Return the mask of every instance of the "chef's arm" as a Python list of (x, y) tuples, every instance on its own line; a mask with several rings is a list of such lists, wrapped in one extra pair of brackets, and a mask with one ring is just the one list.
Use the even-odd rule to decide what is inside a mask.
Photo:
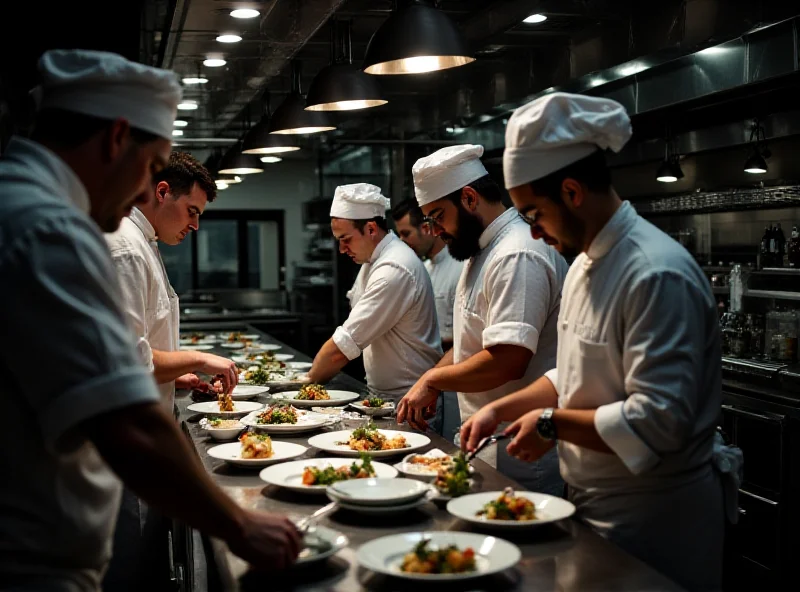
[(134, 493), (149, 504), (193, 527), (226, 540), (236, 537), (243, 526), (244, 512), (218, 487), (212, 482), (175, 422), (162, 407), (162, 403), (146, 403), (120, 408), (88, 419), (81, 426), (109, 466)]
[(581, 447), (600, 452), (614, 454), (612, 450), (601, 437), (595, 425), (596, 409), (555, 409), (553, 415), (558, 440), (565, 441)]
[(153, 349), (152, 352), (155, 378), (157, 383), (161, 384), (170, 382), (188, 373), (201, 372), (212, 376), (217, 375), (222, 375), (226, 393), (238, 383), (238, 371), (234, 362), (225, 358), (205, 352), (191, 351), (175, 351), (171, 352)]
[(551, 380), (546, 377), (541, 377), (525, 388), (494, 401), (487, 406), (494, 411), (496, 419), (500, 422), (507, 422), (514, 421), (534, 409), (553, 407), (558, 407), (558, 394)]
[[(520, 346), (504, 344), (498, 344), (482, 350), (460, 363), (443, 366), (439, 365), (428, 371), (428, 386), (443, 391), (453, 391), (466, 393), (487, 391), (498, 387), (510, 381), (519, 379), (523, 377), (533, 354), (529, 349)], [(452, 349), (450, 355), (452, 361)]]
[(329, 338), (322, 346), (313, 361), (312, 368), (308, 371), (308, 376), (312, 383), (324, 383), (333, 378), (336, 374), (342, 370), (349, 360), (342, 352), (333, 340), (333, 338)]
[(448, 366), (452, 366), (454, 362), (454, 358), (453, 349), (451, 348), (446, 350), (443, 356), (440, 360), (434, 367), (439, 368)]

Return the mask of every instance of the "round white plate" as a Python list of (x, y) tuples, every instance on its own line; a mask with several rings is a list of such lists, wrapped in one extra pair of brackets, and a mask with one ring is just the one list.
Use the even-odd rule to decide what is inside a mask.
[[(324, 451), (345, 456), (358, 457), (360, 452), (352, 449), (346, 444), (353, 430), (340, 430), (342, 431), (328, 432), (314, 436), (308, 440), (309, 445)], [(392, 456), (404, 454), (418, 450), (430, 444), (430, 440), (427, 436), (415, 432), (411, 432), (379, 429), (380, 432), (390, 439), (399, 434), (405, 436), (408, 447), (394, 450), (368, 451), (373, 458)]]
[[(302, 566), (315, 563), (324, 560), (337, 553), (349, 544), (349, 540), (347, 536), (340, 532), (323, 526), (316, 526), (313, 532), (305, 535), (304, 540), (304, 546), (294, 565)], [(308, 544), (312, 541), (322, 542), (325, 548), (315, 552), (308, 553)], [(316, 548), (316, 543), (312, 545)]]
[(237, 384), (231, 393), (232, 400), (243, 400), (250, 399), (254, 397), (268, 392), (270, 387), (267, 387), (252, 385)]
[(431, 486), (416, 480), (401, 478), (382, 479), (378, 478), (370, 478), (338, 482), (328, 487), (328, 496), (349, 505), (388, 506), (405, 504), (418, 500), (432, 491)]
[(218, 342), (218, 339), (212, 336), (208, 336), (195, 342), (190, 338), (180, 338), (179, 341), (180, 345), (185, 345), (208, 344), (214, 344)]
[[(329, 465), (337, 468), (341, 466), (349, 466), (353, 462), (342, 458), (311, 458), (297, 461), (283, 463), (266, 468), (259, 473), (260, 479), (270, 484), (303, 493), (325, 493), (327, 485), (319, 485), (307, 486), (302, 484), (302, 476), (306, 466), (312, 466), (322, 469)], [(393, 478), (397, 476), (397, 470), (386, 464), (373, 461), (372, 465), (378, 478)]]
[(475, 515), (489, 502), (497, 499), (503, 493), (499, 491), (470, 494), (450, 500), (446, 506), (449, 513), (463, 520), (480, 525), (503, 529), (514, 529), (534, 527), (564, 519), (573, 515), (576, 509), (574, 505), (568, 501), (548, 494), (525, 491), (516, 491), (514, 495), (530, 499), (535, 505), (537, 519), (525, 521), (491, 520)]
[[(261, 336), (257, 334), (241, 334), (240, 339), (243, 339), (251, 341), (257, 341), (261, 339)], [(223, 341), (227, 341), (228, 339), (233, 333), (220, 333), (217, 337)]]
[(246, 426), (240, 422), (238, 427), (232, 428), (214, 428), (209, 426), (205, 417), (200, 422), (201, 427), (212, 439), (224, 441), (225, 440), (231, 440), (238, 437), (239, 434), (244, 430)]
[(286, 363), (286, 367), (293, 370), (308, 369), (312, 367), (312, 362), (291, 361)]
[[(370, 541), (361, 546), (357, 553), (357, 561), (362, 567), (380, 573), (396, 577), (415, 580), (442, 581), (467, 580), (481, 577), (514, 567), (521, 560), (521, 552), (517, 546), (500, 538), (473, 533), (442, 531), (405, 533), (386, 536)], [(471, 547), (475, 552), (476, 571), (453, 574), (426, 574), (402, 572), (400, 569), (405, 555), (412, 552), (415, 545), (423, 539), (430, 539), (431, 545), (439, 548), (455, 544), (461, 551)]]
[[(301, 386), (306, 383), (310, 382), (305, 374), (302, 374), (293, 379), (288, 379), (284, 377), (282, 380), (271, 380), (266, 382), (263, 386), (268, 386), (273, 388), (277, 387), (296, 386)], [(239, 384), (252, 384), (244, 378), (244, 371), (239, 376)], [(281, 399), (281, 402), (289, 402), (294, 403), (294, 401), (289, 401)], [(274, 371), (269, 371), (274, 374), (280, 374), (280, 372)]]
[(379, 417), (390, 415), (395, 411), (395, 406), (393, 402), (389, 401), (384, 403), (384, 405), (380, 408), (365, 407), (361, 403), (367, 398), (365, 397), (359, 401), (349, 404), (360, 413), (370, 416)]
[(277, 344), (261, 343), (254, 343), (246, 350), (250, 353), (262, 353), (268, 351), (275, 351), (279, 350), (283, 347)]
[(340, 508), (353, 512), (370, 515), (387, 515), (405, 512), (427, 504), (431, 500), (426, 496), (408, 503), (398, 505), (386, 506), (370, 506), (354, 504), (349, 504), (341, 499), (331, 496), (328, 489), (327, 493), (330, 501), (336, 501)]
[(312, 412), (298, 411), (298, 422), (295, 424), (261, 424), (257, 423), (257, 415), (262, 411), (260, 410), (246, 416), (241, 420), (244, 425), (266, 433), (296, 434), (316, 430), (332, 422), (332, 418)]
[(205, 344), (201, 343), (202, 344), (181, 344), (179, 349), (186, 351), (205, 351), (212, 350), (214, 346), (209, 344)]
[(234, 411), (228, 412), (220, 412), (218, 402), (214, 401), (208, 402), (194, 403), (186, 408), (190, 411), (207, 415), (216, 416), (227, 418), (242, 416), (262, 408), (264, 405), (260, 403), (244, 401), (234, 401)]
[[(263, 363), (261, 360), (249, 360), (246, 356), (238, 355), (234, 355), (230, 358), (235, 362), (244, 365), (259, 365)], [(283, 354), (279, 353), (274, 355), (274, 361), (279, 362), (285, 362), (294, 358), (294, 354)]]
[(246, 467), (262, 467), (287, 460), (295, 458), (304, 454), (308, 449), (304, 446), (293, 443), (276, 441), (272, 440), (273, 456), (269, 458), (247, 459), (241, 458), (241, 442), (234, 442), (215, 446), (207, 450), (209, 456), (234, 465)]
[(220, 344), (221, 347), (229, 349), (241, 349), (245, 347), (244, 343), (238, 342), (225, 342)]
[(321, 407), (340, 406), (360, 398), (361, 395), (353, 392), (337, 390), (327, 390), (331, 400), (297, 400), (295, 397), (299, 396), (300, 391), (289, 391), (273, 394), (273, 400), (290, 403), (296, 407)]

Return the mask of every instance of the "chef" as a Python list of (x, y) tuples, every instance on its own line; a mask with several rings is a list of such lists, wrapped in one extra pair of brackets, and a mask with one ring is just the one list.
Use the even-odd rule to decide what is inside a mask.
[[(172, 152), (166, 167), (154, 175), (152, 193), (147, 202), (133, 208), (129, 217), (123, 219), (118, 230), (105, 235), (123, 292), (123, 305), (131, 327), (138, 340), (138, 347), (145, 363), (153, 369), (165, 407), (169, 413), (173, 412), (175, 388), (194, 388), (201, 382), (193, 372), (198, 371), (221, 376), (224, 391), (229, 392), (237, 383), (239, 376), (234, 362), (206, 352), (179, 351), (179, 313), (178, 298), (169, 281), (158, 247), (158, 241), (168, 245), (177, 245), (192, 231), (198, 230), (200, 217), (208, 202), (215, 200), (216, 187), (207, 170), (191, 154)], [(147, 586), (147, 579), (158, 574), (154, 568), (167, 545), (166, 527), (160, 513), (149, 508), (134, 494), (125, 488), (118, 519), (112, 560), (103, 585), (112, 590)]]
[(148, 501), (183, 522), (227, 541), (233, 552), (265, 568), (286, 566), (298, 555), (299, 537), (286, 517), (243, 510), (212, 482), (171, 416), (164, 409), (151, 372), (142, 365), (122, 309), (118, 280), (101, 231), (112, 232), (134, 205), (146, 202), (153, 174), (167, 164), (180, 85), (174, 73), (133, 63), (118, 55), (104, 52), (51, 50), (39, 62), (42, 85), (37, 94), (39, 110), (31, 139), (12, 137), (0, 161), (0, 268), (4, 339), (0, 341), (0, 398), (3, 402), (4, 427), (0, 432), (0, 472), (4, 477), (0, 493), (0, 580), (3, 589), (98, 591), (109, 558), (122, 481)]
[(469, 449), (504, 420), (516, 420), (505, 432), (516, 435), (507, 450), (522, 460), (534, 461), (557, 444), (563, 476), (580, 517), (601, 534), (690, 590), (719, 590), (721, 581), (724, 516), (736, 518), (736, 476), (741, 457), (739, 451), (722, 446), (715, 429), (721, 406), (720, 336), (716, 304), (706, 277), (688, 251), (638, 215), (630, 203), (621, 200), (612, 187), (604, 151), (619, 151), (631, 136), (631, 124), (624, 108), (613, 100), (554, 92), (518, 109), (507, 123), (504, 176), (515, 205), (531, 226), (532, 232), (569, 254), (577, 254), (565, 283), (559, 322), (559, 342), (557, 366), (527, 388), (487, 406), (462, 428), (462, 444)]
[[(456, 291), (464, 263), (453, 258), (441, 237), (435, 235), (430, 225), (424, 220), (424, 216), (415, 199), (406, 199), (392, 209), (392, 217), (395, 223), (399, 237), (422, 259), (431, 279), (436, 303), (436, 310), (443, 351), (449, 351), (453, 345), (453, 319)], [(456, 432), (460, 427), (460, 415), (456, 392), (444, 392), (437, 402), (436, 416), (432, 423), (432, 428), (452, 441)]]
[[(532, 382), (554, 366), (557, 343), (557, 319), (567, 264), (555, 250), (540, 240), (535, 240), (515, 209), (505, 207), (502, 191), (490, 177), (480, 160), (484, 148), (473, 145), (460, 145), (444, 148), (416, 162), (412, 170), (417, 201), (438, 235), (444, 239), (452, 257), (466, 262), (457, 291), (454, 319), (454, 346), (433, 369), (425, 373), (399, 405), (398, 422), (407, 420), (415, 427), (425, 428), (424, 410), (435, 402), (441, 391), (457, 390), (462, 421), (466, 420), (484, 406)], [(490, 447), (481, 458), (530, 489), (561, 495), (564, 486), (558, 475), (557, 455), (553, 451), (533, 467), (508, 456), (502, 448)]]
[(122, 220), (119, 230), (106, 236), (124, 294), (124, 306), (134, 332), (137, 336), (139, 349), (146, 364), (152, 367), (167, 409), (172, 412), (175, 388), (192, 388), (201, 384), (194, 372), (221, 376), (224, 390), (228, 392), (238, 383), (238, 373), (235, 363), (219, 356), (199, 351), (179, 351), (179, 300), (169, 281), (158, 247), (158, 242), (173, 246), (181, 243), (189, 233), (199, 228), (199, 219), (206, 207), (216, 196), (216, 186), (208, 171), (188, 153), (172, 152), (166, 167), (155, 174), (151, 198), (148, 202), (132, 209), (130, 216)]
[(340, 253), (348, 255), (361, 267), (348, 297), (351, 307), (350, 315), (318, 352), (307, 377), (313, 382), (326, 382), (341, 370), (347, 362), (363, 354), (368, 388), (377, 395), (395, 402), (428, 370), (441, 358), (442, 353), (431, 282), (423, 264), (411, 249), (389, 231), (385, 217), (389, 201), (374, 184), (360, 183), (336, 187), (330, 212), (332, 232), (339, 245)]

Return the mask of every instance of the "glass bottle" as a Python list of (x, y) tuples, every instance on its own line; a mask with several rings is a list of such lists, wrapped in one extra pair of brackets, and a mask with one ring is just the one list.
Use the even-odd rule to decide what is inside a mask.
[(786, 238), (781, 228), (781, 224), (777, 223), (775, 234), (776, 245), (775, 246), (776, 250), (775, 255), (775, 267), (784, 267), (784, 257), (786, 249)]
[(744, 288), (741, 266), (738, 264), (734, 264), (731, 271), (729, 283), (730, 303), (730, 311), (738, 313), (742, 312), (742, 300)]
[(762, 269), (770, 266), (770, 227), (765, 225), (764, 234), (761, 240), (759, 248), (760, 264), (760, 268)]
[(798, 226), (794, 225), (792, 229), (791, 236), (787, 246), (787, 266), (791, 268), (796, 268), (800, 267), (800, 235), (798, 232)]

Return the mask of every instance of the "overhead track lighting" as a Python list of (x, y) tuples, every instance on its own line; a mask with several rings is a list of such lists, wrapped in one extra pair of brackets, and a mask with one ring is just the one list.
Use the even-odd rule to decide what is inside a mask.
[(475, 61), (474, 57), (470, 56), (466, 43), (456, 26), (444, 13), (433, 7), (428, 0), (398, 0), (399, 6), (374, 34), (368, 45), (363, 65), (364, 72), (376, 75), (416, 74), (437, 71), (462, 66)]
[(305, 110), (306, 103), (301, 93), (300, 80), (300, 64), (296, 61), (292, 61), (292, 90), (272, 116), (270, 121), (269, 130), (271, 134), (310, 134), (334, 130), (334, 126), (323, 112)]
[(241, 143), (237, 143), (229, 149), (222, 159), (219, 166), (218, 174), (225, 175), (244, 175), (261, 173), (264, 171), (263, 167), (256, 157), (248, 154), (241, 154)]
[(750, 149), (750, 154), (745, 162), (743, 170), (748, 173), (753, 174), (764, 174), (768, 172), (768, 165), (766, 160), (771, 156), (771, 152), (766, 146), (766, 141), (764, 128), (760, 124), (758, 120), (755, 120), (752, 125), (749, 143)]
[(339, 23), (335, 21), (332, 24), (332, 45), (333, 63), (321, 70), (311, 83), (306, 101), (306, 111), (344, 111), (364, 109), (383, 105), (388, 103), (382, 96), (376, 80), (361, 70), (352, 65), (351, 27), (349, 22)]
[(268, 89), (264, 94), (263, 99), (264, 105), (263, 114), (259, 122), (252, 128), (248, 131), (243, 140), (242, 151), (245, 154), (277, 154), (301, 150), (292, 137), (285, 134), (270, 134), (270, 125), (271, 115)]
[(673, 145), (673, 139), (667, 130), (665, 142), (665, 154), (664, 159), (659, 166), (656, 177), (657, 182), (670, 183), (676, 182), (685, 176), (680, 165), (679, 156)]

